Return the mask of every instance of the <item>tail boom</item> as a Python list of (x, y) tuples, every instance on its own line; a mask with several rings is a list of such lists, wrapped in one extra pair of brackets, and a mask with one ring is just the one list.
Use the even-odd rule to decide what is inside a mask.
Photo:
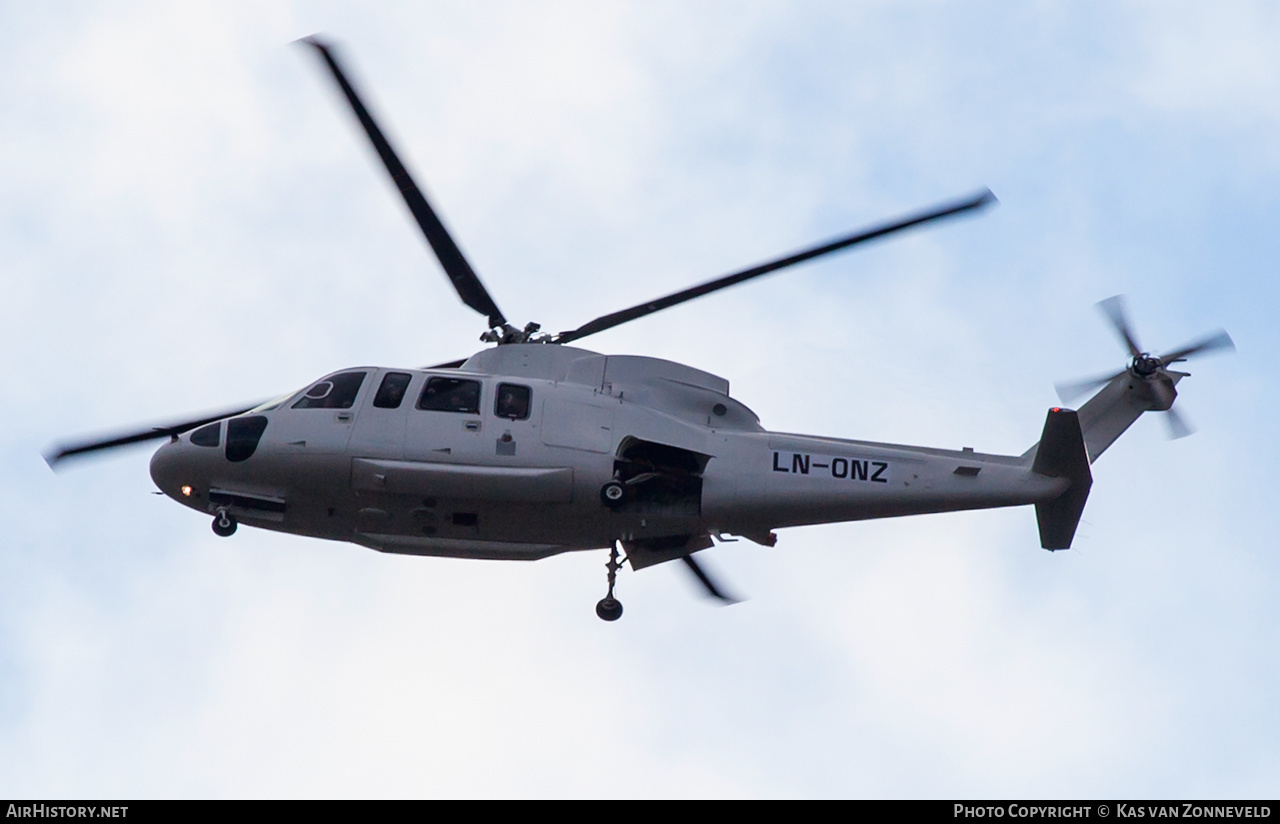
[(1136, 376), (1127, 370), (1113, 379), (1079, 409), (1078, 416), (1090, 464), (1095, 461), (1145, 412), (1166, 410), (1170, 408), (1176, 395), (1174, 387), (1184, 374), (1170, 370), (1157, 379), (1161, 385)]

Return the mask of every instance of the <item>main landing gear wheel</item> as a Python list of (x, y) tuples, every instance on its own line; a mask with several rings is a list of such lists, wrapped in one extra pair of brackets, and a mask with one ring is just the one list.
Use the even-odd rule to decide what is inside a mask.
[(610, 559), (606, 567), (608, 571), (608, 592), (605, 598), (601, 599), (596, 606), (597, 617), (609, 622), (617, 621), (623, 613), (623, 606), (614, 596), (614, 590), (617, 572), (621, 567), (619, 559), (618, 545), (615, 543), (611, 550)]
[(615, 509), (621, 506), (625, 501), (627, 497), (627, 490), (625, 485), (617, 479), (613, 479), (602, 486), (600, 493), (601, 500), (604, 505), (611, 509)]
[(219, 510), (215, 516), (212, 523), (212, 529), (215, 534), (221, 537), (228, 537), (235, 533), (238, 524), (234, 516), (229, 513), (225, 510)]

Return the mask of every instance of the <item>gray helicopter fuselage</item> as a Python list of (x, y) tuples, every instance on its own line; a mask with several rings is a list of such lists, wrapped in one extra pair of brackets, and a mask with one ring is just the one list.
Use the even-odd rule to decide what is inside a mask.
[[(562, 345), (515, 344), (483, 350), (456, 369), (351, 368), (331, 375), (283, 400), (178, 436), (159, 449), (150, 463), (153, 478), (163, 493), (201, 512), (227, 511), (242, 523), (301, 535), (350, 541), (387, 552), (496, 559), (535, 559), (570, 550), (608, 547), (618, 542), (675, 556), (710, 545), (709, 535), (740, 535), (771, 544), (771, 528), (1041, 502), (1060, 496), (1069, 482), (1033, 472), (1028, 458), (768, 432), (751, 410), (729, 396), (727, 380), (659, 358), (603, 355)], [(612, 480), (622, 482), (626, 495), (620, 503), (604, 500), (601, 489)]]
[(164, 494), (212, 517), (214, 533), (230, 537), (241, 523), (299, 535), (353, 542), (385, 552), (526, 561), (573, 550), (609, 548), (608, 593), (595, 607), (598, 617), (613, 622), (623, 613), (613, 591), (623, 549), (632, 569), (680, 559), (712, 597), (733, 602), (691, 556), (720, 537), (738, 535), (772, 547), (775, 528), (928, 513), (1034, 504), (1042, 548), (1069, 549), (1092, 484), (1091, 464), (1146, 411), (1163, 411), (1177, 438), (1191, 431), (1173, 406), (1182, 373), (1168, 368), (1198, 354), (1234, 348), (1224, 330), (1157, 357), (1142, 350), (1118, 295), (1099, 304), (1129, 351), (1130, 363), (1118, 373), (1060, 387), (1062, 397), (1098, 390), (1079, 410), (1050, 408), (1039, 441), (1019, 457), (771, 432), (742, 404), (730, 397), (726, 379), (677, 363), (649, 357), (607, 356), (564, 345), (721, 290), (894, 234), (984, 209), (996, 201), (989, 189), (846, 234), (599, 317), (552, 336), (532, 322), (519, 327), (504, 315), (383, 133), (329, 43), (314, 36), (302, 40), (322, 59), (460, 300), (487, 321), (481, 340), (499, 344), (462, 362), (422, 369), (353, 368), (333, 373), (278, 401), (56, 447), (45, 455), (50, 466), (76, 456), (169, 437), (151, 461), (151, 475)]

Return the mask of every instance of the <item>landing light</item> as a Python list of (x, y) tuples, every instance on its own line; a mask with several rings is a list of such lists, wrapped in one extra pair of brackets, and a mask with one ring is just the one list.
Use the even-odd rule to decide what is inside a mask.
[(192, 493), (192, 487), (189, 485), (183, 485), (181, 488), (181, 492), (183, 496), (189, 497)]

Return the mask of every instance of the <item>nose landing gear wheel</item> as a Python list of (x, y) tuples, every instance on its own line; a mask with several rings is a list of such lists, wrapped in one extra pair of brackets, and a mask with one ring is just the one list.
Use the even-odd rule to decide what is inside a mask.
[(215, 516), (212, 523), (212, 529), (215, 534), (221, 537), (229, 537), (237, 530), (237, 521), (234, 516), (230, 514), (225, 510), (219, 510)]

